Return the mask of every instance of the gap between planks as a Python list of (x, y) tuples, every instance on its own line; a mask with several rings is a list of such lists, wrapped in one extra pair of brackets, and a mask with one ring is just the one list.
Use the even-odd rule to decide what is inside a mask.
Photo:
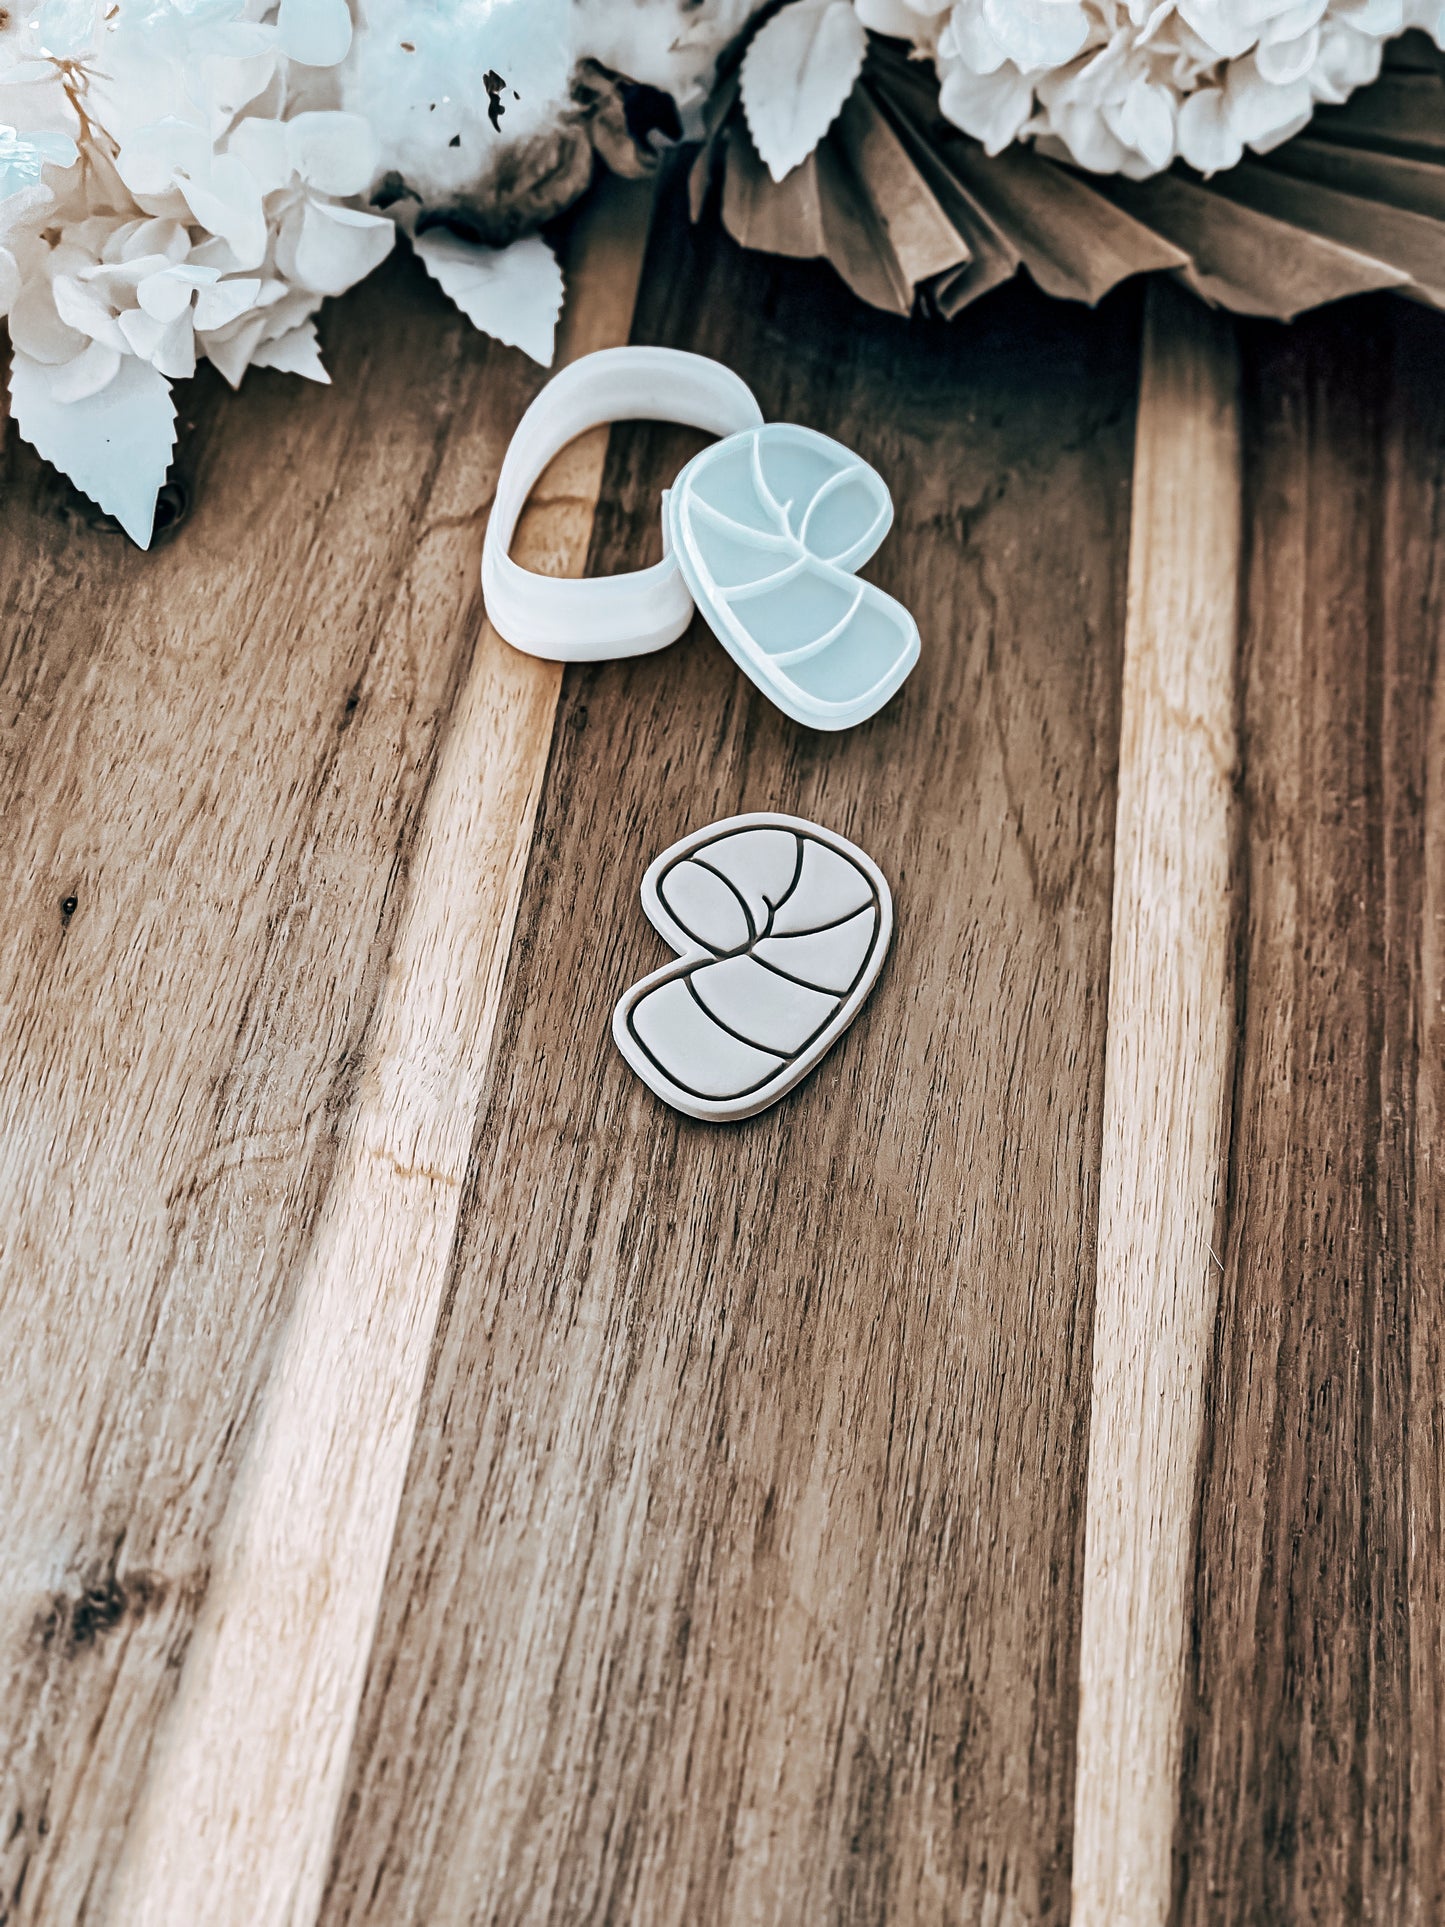
[(1217, 1305), (1232, 1038), (1232, 838), (1237, 746), (1235, 679), (1241, 555), (1241, 455), (1237, 350), (1232, 322), (1157, 281), (1148, 293), (1137, 423), (1121, 721), (1081, 1643), (1073, 1863), (1073, 1927), (1161, 1927), (1170, 1914), (1172, 1845), (1179, 1787), (1185, 1661), (1193, 1585), (1195, 1508), (1204, 1396)]
[[(312, 1922), (319, 1910), (336, 1816), (447, 1266), (561, 681), (561, 668), (512, 652), (484, 622), (425, 807), (408, 899), (377, 1013), (360, 1092), (224, 1524), (211, 1584), (111, 1894), (110, 1917), (151, 1927)], [(575, 232), (559, 363), (627, 340), (646, 239), (650, 193), (618, 186), (597, 196)], [(564, 450), (540, 486), (513, 547), (520, 560), (566, 574), (584, 568), (607, 447), (603, 429)]]

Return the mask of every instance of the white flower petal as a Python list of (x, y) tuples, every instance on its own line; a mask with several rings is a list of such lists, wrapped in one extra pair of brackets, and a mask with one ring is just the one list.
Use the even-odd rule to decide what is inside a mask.
[(164, 335), (164, 323), (140, 309), (126, 312), (118, 318), (118, 330), (126, 351), (146, 361), (151, 360)]
[(1407, 25), (1405, 0), (1335, 0), (1328, 10), (1329, 21), (1349, 27), (1358, 34), (1380, 39), (1393, 38), (1404, 31)]
[(151, 275), (138, 284), (136, 292), (140, 310), (162, 328), (169, 324), (189, 308), (195, 291), (196, 283), (183, 269), (170, 269)]
[(237, 277), (220, 281), (197, 292), (194, 313), (194, 325), (197, 332), (204, 333), (226, 326), (254, 307), (262, 286), (261, 279), (253, 277)]
[(212, 267), (220, 275), (242, 271), (242, 263), (228, 242), (218, 237), (213, 236), (191, 248), (188, 259), (191, 265)]
[(279, 38), (284, 51), (293, 59), (305, 65), (320, 67), (334, 66), (345, 59), (351, 45), (352, 25), (350, 10), (345, 0), (281, 0), (277, 23)]
[(6, 197), (42, 183), (43, 171), (48, 164), (67, 169), (75, 164), (79, 154), (74, 142), (64, 134), (44, 131), (21, 134), (13, 127), (0, 125), (0, 197)]
[(7, 195), (0, 195), (0, 244), (10, 246), (38, 225), (55, 203), (56, 195), (51, 187), (42, 182), (22, 187)]
[(1081, 0), (984, 0), (983, 16), (990, 33), (1009, 59), (1024, 73), (1060, 67), (1072, 60), (1088, 45), (1093, 28), (1089, 15)]
[(1284, 86), (1308, 76), (1318, 57), (1320, 45), (1319, 29), (1312, 28), (1293, 41), (1262, 41), (1256, 52), (1256, 62), (1261, 78), (1274, 86)]
[(1348, 25), (1328, 23), (1323, 33), (1320, 57), (1310, 76), (1311, 93), (1317, 102), (1337, 105), (1343, 103), (1357, 87), (1371, 83), (1378, 77), (1383, 57), (1382, 41), (1354, 31)]
[(130, 132), (123, 142), (115, 163), (121, 179), (134, 196), (162, 197), (175, 189), (178, 174), (193, 176), (208, 170), (213, 151), (204, 129), (174, 116), (169, 116)]
[(1048, 118), (1047, 132), (1036, 137), (1040, 149), (1095, 173), (1106, 174), (1123, 171), (1134, 150), (1113, 132), (1106, 115), (1093, 105), (1080, 103), (1057, 106)]
[(120, 257), (124, 261), (158, 254), (171, 264), (185, 260), (190, 250), (190, 241), (185, 229), (178, 221), (154, 218), (134, 223), (121, 246)]
[(1307, 80), (1300, 80), (1284, 86), (1271, 84), (1260, 72), (1256, 55), (1231, 63), (1224, 86), (1231, 121), (1245, 143), (1258, 151), (1266, 151), (1299, 130), (1309, 120), (1312, 104)]
[(369, 186), (376, 172), (378, 150), (375, 134), (362, 116), (337, 110), (300, 113), (284, 124), (291, 166), (301, 179), (321, 193), (342, 196), (359, 195)]
[(207, 358), (218, 370), (231, 387), (238, 388), (255, 349), (264, 337), (266, 322), (265, 314), (253, 313), (227, 330), (204, 339), (200, 344)]
[(187, 309), (165, 327), (149, 358), (153, 366), (162, 374), (171, 379), (186, 379), (194, 373), (196, 364), (195, 336), (191, 314)]
[(95, 396), (111, 382), (122, 362), (122, 353), (115, 346), (92, 340), (81, 354), (51, 372), (49, 384), (51, 397), (55, 402), (68, 405)]
[(291, 373), (328, 386), (330, 378), (321, 361), (315, 323), (309, 320), (271, 341), (264, 341), (255, 349), (250, 365)]
[(85, 349), (88, 338), (83, 332), (67, 326), (58, 314), (48, 279), (31, 282), (22, 288), (9, 308), (8, 327), (13, 346), (19, 353), (40, 364), (55, 365), (68, 362)]
[(41, 42), (48, 56), (67, 60), (78, 59), (92, 50), (97, 36), (100, 10), (96, 0), (45, 0), (35, 18)]
[(260, 190), (248, 170), (230, 155), (216, 155), (203, 175), (179, 181), (187, 202), (198, 221), (213, 234), (226, 241), (242, 267), (257, 268), (265, 258), (268, 235), (265, 211)]
[(950, 67), (943, 80), (939, 105), (946, 118), (981, 142), (989, 156), (998, 154), (1016, 138), (1032, 111), (1034, 95), (1032, 82), (1010, 62), (1005, 62), (996, 72), (986, 75), (973, 74), (961, 65)]
[(124, 343), (109, 307), (91, 286), (73, 276), (61, 274), (54, 277), (50, 287), (57, 314), (63, 323), (94, 341), (103, 342), (120, 352), (124, 347)]
[(1231, 117), (1224, 90), (1218, 86), (1197, 90), (1185, 98), (1180, 108), (1178, 133), (1180, 154), (1188, 164), (1206, 176), (1237, 165), (1243, 154), (1243, 140)]
[(1179, 0), (1178, 15), (1194, 32), (1215, 60), (1231, 60), (1243, 56), (1257, 42), (1258, 24), (1245, 9), (1235, 5), (1221, 6), (1219, 0)]
[(129, 306), (139, 287), (153, 277), (167, 272), (172, 265), (163, 254), (149, 254), (111, 263), (104, 261), (81, 270), (77, 278), (94, 286), (112, 307)]
[(1121, 102), (1103, 108), (1103, 118), (1109, 130), (1122, 145), (1140, 156), (1150, 171), (1158, 171), (1167, 167), (1173, 158), (1175, 147), (1175, 114), (1172, 97), (1165, 88), (1153, 85), (1141, 76), (1130, 85)]
[(940, 38), (940, 55), (957, 57), (971, 73), (982, 76), (996, 73), (1008, 60), (1005, 50), (990, 30), (984, 15), (984, 0), (960, 0)]
[(899, 38), (917, 40), (926, 33), (929, 23), (947, 8), (935, 6), (927, 10), (913, 7), (908, 0), (855, 0), (856, 9), (861, 22), (869, 31)]
[(263, 196), (282, 188), (290, 181), (294, 172), (286, 123), (253, 114), (240, 120), (228, 136), (225, 151), (245, 168)]
[(1331, 0), (1296, 0), (1260, 23), (1259, 44), (1263, 46), (1295, 41), (1319, 25), (1331, 5)]
[(312, 201), (306, 205), (294, 245), (295, 280), (303, 287), (319, 295), (339, 295), (374, 269), (394, 246), (395, 228), (391, 221), (353, 209)]

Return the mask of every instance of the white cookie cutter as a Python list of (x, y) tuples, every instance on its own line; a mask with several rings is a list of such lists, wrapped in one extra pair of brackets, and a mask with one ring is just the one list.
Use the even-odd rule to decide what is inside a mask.
[[(752, 392), (731, 370), (705, 357), (656, 346), (600, 350), (568, 366), (543, 389), (520, 422), (503, 464), (483, 546), (482, 585), (489, 618), (502, 638), (528, 653), (561, 661), (600, 661), (663, 649), (684, 632), (696, 606), (739, 666), (792, 719), (826, 731), (847, 728), (876, 712), (904, 681), (920, 654), (917, 626), (905, 606), (854, 573), (877, 549), (892, 522), (892, 498), (878, 473), (842, 445), (807, 427), (765, 422)], [(663, 560), (649, 570), (581, 581), (537, 575), (513, 561), (508, 551), (524, 501), (543, 470), (564, 445), (587, 428), (628, 419), (656, 419), (698, 427), (725, 438), (689, 461), (663, 500)]]
[(506, 642), (533, 655), (559, 661), (599, 661), (645, 654), (665, 647), (681, 635), (692, 618), (694, 603), (674, 556), (636, 573), (581, 580), (544, 576), (522, 568), (508, 554), (519, 516), (533, 485), (561, 448), (590, 428), (617, 421), (647, 419), (679, 423), (723, 436), (762, 425), (763, 413), (747, 385), (729, 369), (705, 357), (659, 347), (621, 347), (596, 351), (563, 368), (542, 390), (522, 417), (504, 459), (482, 549), (482, 587), (489, 620)]

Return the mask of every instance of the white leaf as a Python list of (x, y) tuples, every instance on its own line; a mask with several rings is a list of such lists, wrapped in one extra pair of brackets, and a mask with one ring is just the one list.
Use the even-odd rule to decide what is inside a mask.
[(263, 342), (252, 354), (250, 365), (291, 373), (329, 386), (330, 378), (321, 361), (315, 323), (308, 320), (274, 340)]
[(740, 68), (742, 101), (752, 138), (774, 181), (779, 183), (814, 150), (839, 114), (861, 72), (866, 49), (866, 33), (851, 0), (793, 0), (757, 32)]
[(518, 347), (543, 366), (551, 366), (564, 289), (562, 271), (550, 247), (538, 236), (528, 236), (499, 251), (466, 241), (446, 230), (431, 229), (415, 237), (412, 245), (426, 268), (448, 296), (477, 328), (510, 346)]
[(12, 411), (21, 436), (119, 523), (142, 549), (150, 545), (156, 495), (163, 484), (175, 443), (175, 410), (169, 382), (145, 362), (125, 356), (114, 378), (100, 392), (68, 404), (53, 399), (48, 369), (16, 350), (9, 379)]

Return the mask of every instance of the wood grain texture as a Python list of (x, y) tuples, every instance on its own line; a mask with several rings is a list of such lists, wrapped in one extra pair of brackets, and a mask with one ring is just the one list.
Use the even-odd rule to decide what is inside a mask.
[[(434, 821), (418, 862), (433, 914), (412, 917), (390, 981), (383, 980), (438, 736), (477, 644), (479, 534), (508, 433), (542, 376), (513, 352), (487, 348), (414, 269), (401, 262), (350, 300), (328, 329), (334, 391), (261, 375), (235, 400), (201, 381), (183, 445), (194, 509), (178, 540), (145, 557), (108, 538), (12, 436), (1, 544), (5, 942), (0, 952), (1, 1401), (8, 1437), (3, 1463), (4, 1836), (0, 1916), (47, 1923), (97, 1919), (210, 1587), (224, 1589), (202, 1665), (223, 1668), (250, 1579), (274, 1577), (304, 1542), (324, 1434), (290, 1459), (265, 1404), (320, 1395), (336, 1420), (337, 1386), (318, 1376), (316, 1306), (344, 1285), (342, 1252), (365, 1212), (397, 1251), (396, 1218), (415, 1214), (409, 1278), (451, 1207), (458, 1175), (445, 1167), (485, 1024), (489, 958), (516, 876), (506, 842), (524, 826), (549, 730), (556, 672), (522, 664), (484, 637), (444, 771), (463, 812), (496, 800), (498, 820), (455, 876), (438, 861), (459, 823)], [(387, 1539), (385, 1477), (363, 1455), (334, 1504), (359, 1532), (314, 1548), (337, 1565), (286, 1579), (341, 1613), (319, 1670), (299, 1678), (345, 1743), (347, 1668), (357, 1678)], [(408, 1396), (428, 1339), (425, 1300), (387, 1306), (412, 1348), (368, 1381), (355, 1420), (385, 1411), (383, 1448), (404, 1464)], [(212, 1782), (235, 1764), (242, 1706), (299, 1624), (283, 1610), (199, 1748)], [(311, 1474), (271, 1520), (256, 1518), (256, 1495), (292, 1472)], [(453, 965), (459, 932), (479, 939), (452, 995), (426, 999)], [(221, 1529), (247, 1435), (256, 1442), (235, 1525)], [(563, 554), (586, 540), (582, 505), (560, 510)], [(345, 1321), (328, 1329), (343, 1365), (366, 1339)], [(334, 1181), (356, 1211), (318, 1215)], [(313, 1661), (325, 1642), (325, 1623), (303, 1626)], [(237, 1780), (243, 1835), (256, 1783)], [(238, 1543), (262, 1560), (255, 1575), (236, 1570)], [(379, 1314), (365, 1330), (374, 1351), (391, 1332)], [(336, 1736), (315, 1735), (319, 1760), (336, 1759)], [(355, 1116), (339, 1166), (337, 1119)], [(160, 1918), (143, 1866), (136, 1894)]]
[[(358, 1093), (213, 1557), (212, 1576), (172, 1709), (122, 1856), (109, 1908), (114, 1918), (152, 1923), (311, 1922), (316, 1914), (470, 1148), (470, 1140), (560, 686), (560, 670), (509, 649), (485, 623), (448, 727), (410, 862), (406, 898), (360, 1065)], [(562, 360), (627, 339), (646, 232), (647, 191), (619, 189), (593, 202), (571, 239), (571, 313), (559, 345)], [(540, 480), (513, 547), (526, 566), (579, 574), (585, 562), (608, 437), (601, 432), (576, 441)], [(432, 584), (419, 579), (417, 599), (431, 600)]]
[[(477, 337), (401, 262), (325, 320), (334, 391), (261, 375), (234, 398), (197, 383), (182, 453), (190, 513), (144, 558), (7, 440), (0, 555), (0, 1923), (306, 1923), (1056, 1923), (1093, 1917), (1191, 1927), (1428, 1926), (1445, 1917), (1445, 695), (1445, 321), (1380, 300), (1277, 329), (1245, 325), (1237, 718), (1170, 676), (1225, 657), (1223, 577), (1190, 570), (1227, 521), (1227, 354), (1198, 310), (1155, 306), (1132, 492), (1135, 648), (1115, 799), (1139, 338), (1128, 294), (1094, 316), (1011, 290), (944, 329), (865, 314), (815, 270), (744, 257), (670, 203), (654, 237), (640, 335), (722, 355), (749, 376), (766, 408), (849, 439), (893, 484), (900, 519), (869, 572), (918, 611), (925, 657), (899, 700), (861, 732), (824, 740), (782, 720), (699, 629), (664, 657), (567, 674), (517, 658), (485, 631), (475, 587), (482, 522), (506, 436), (541, 375)], [(725, 1132), (675, 1118), (632, 1080), (607, 1037), (614, 997), (663, 956), (636, 896), (649, 857), (691, 826), (760, 806), (802, 810), (863, 843), (898, 894), (896, 948), (865, 1013), (816, 1074), (773, 1113)], [(628, 568), (658, 553), (658, 493), (692, 442), (667, 429), (614, 433), (589, 565)], [(1188, 1258), (1143, 1372), (1126, 1371), (1138, 1231), (1172, 1222)], [(532, 533), (559, 567), (575, 561), (597, 483), (597, 444), (563, 464)], [(1182, 898), (1166, 853), (1218, 875), (1233, 724), (1241, 751), (1230, 886)], [(1093, 1435), (1151, 1452), (1163, 1475), (1087, 1473)], [(1229, 1147), (1217, 1267), (1196, 1263), (1222, 1141)], [(1124, 1547), (1169, 1555), (1124, 1565), (1083, 1536), (1086, 1494)], [(1130, 1219), (1160, 1105), (1177, 1150)], [(604, 277), (576, 318), (619, 327), (626, 285)], [(1113, 1420), (1161, 1383), (1160, 1418), (1125, 1440)], [(1218, 1133), (1219, 1011), (1235, 1062)], [(1093, 1267), (1101, 1170), (1105, 1201), (1097, 1352)]]
[[(1136, 334), (1129, 300), (1093, 316), (1014, 291), (955, 329), (904, 325), (858, 310), (827, 279), (691, 234), (672, 203), (644, 279), (643, 336), (723, 355), (755, 384), (766, 413), (813, 423), (847, 439), (893, 483), (899, 519), (871, 572), (917, 611), (925, 656), (898, 700), (868, 726), (829, 740), (789, 725), (698, 630), (662, 658), (567, 673), (451, 1279), (405, 1491), (323, 1922), (1063, 1921), (1067, 1915), (1076, 1627), (1122, 598)], [(646, 861), (691, 826), (760, 806), (802, 812), (862, 842), (891, 878), (901, 914), (890, 964), (859, 1022), (803, 1088), (761, 1118), (723, 1131), (670, 1114), (628, 1072), (607, 1035), (614, 998), (659, 958), (636, 898)], [(592, 566), (623, 566), (650, 543), (678, 444), (665, 432), (618, 436)]]
[(1149, 292), (1139, 395), (1121, 723), (1081, 1641), (1073, 1878), (1075, 1927), (1162, 1927), (1169, 1910), (1198, 1458), (1219, 1273), (1213, 1243), (1225, 1187), (1224, 1135), (1232, 1038), (1231, 810), (1236, 771), (1235, 676), (1241, 525), (1238, 366), (1233, 324), (1164, 283)]
[(1445, 1492), (1441, 1090), (1445, 1059), (1441, 1012), (1445, 887), (1445, 717), (1441, 641), (1445, 618), (1445, 332), (1436, 318), (1375, 302), (1251, 338), (1247, 459), (1249, 526), (1243, 713), (1247, 912), (1226, 1258), (1199, 1509), (1192, 1677), (1174, 1912), (1179, 1923), (1427, 1923), (1445, 1918), (1445, 1536)]

